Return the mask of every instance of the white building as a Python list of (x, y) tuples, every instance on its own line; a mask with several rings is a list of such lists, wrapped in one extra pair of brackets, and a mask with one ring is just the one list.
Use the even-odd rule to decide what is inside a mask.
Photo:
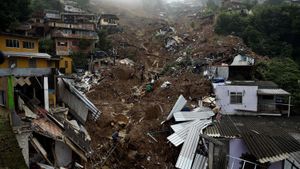
[(227, 82), (224, 84), (215, 86), (216, 101), (217, 105), (221, 107), (221, 111), (225, 114), (229, 114), (250, 115), (273, 115), (290, 114), (290, 104), (291, 98), (289, 93), (279, 88), (275, 83), (268, 81), (234, 81), (232, 82)]

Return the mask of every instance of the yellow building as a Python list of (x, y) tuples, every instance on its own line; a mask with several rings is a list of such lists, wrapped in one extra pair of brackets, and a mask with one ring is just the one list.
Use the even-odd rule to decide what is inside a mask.
[(72, 72), (72, 58), (69, 56), (62, 56), (59, 62), (59, 67), (62, 73), (67, 74), (71, 74)]
[(41, 101), (41, 106), (43, 105), (45, 109), (49, 109), (49, 102), (55, 105), (55, 97), (52, 97), (55, 93), (54, 85), (55, 81), (53, 74), (53, 68), (59, 65), (59, 59), (53, 59), (49, 54), (43, 53), (38, 52), (39, 47), (38, 38), (12, 34), (0, 33), (0, 50), (4, 56), (4, 63), (0, 64), (0, 105), (6, 106), (10, 108), (15, 104), (10, 102), (16, 102), (16, 98), (20, 97), (21, 95), (25, 96), (29, 98), (35, 98)]

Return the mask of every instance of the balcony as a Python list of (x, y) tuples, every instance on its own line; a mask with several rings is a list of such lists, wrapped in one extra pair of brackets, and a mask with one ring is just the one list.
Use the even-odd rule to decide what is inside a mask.
[(59, 31), (55, 31), (52, 33), (52, 37), (57, 38), (63, 38), (78, 39), (85, 39), (94, 40), (98, 40), (98, 37), (96, 32), (84, 33), (74, 33), (76, 34), (65, 33), (61, 31), (57, 30)]

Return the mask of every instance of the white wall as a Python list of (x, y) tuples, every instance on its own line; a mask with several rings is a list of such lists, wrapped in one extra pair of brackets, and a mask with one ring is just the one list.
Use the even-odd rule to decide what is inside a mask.
[[(222, 112), (225, 114), (237, 114), (240, 112), (237, 110), (251, 111), (256, 112), (257, 110), (257, 101), (258, 101), (257, 97), (257, 93), (258, 87), (256, 86), (234, 86), (226, 85), (224, 86), (216, 86), (215, 92), (216, 96), (217, 105), (221, 107)], [(230, 104), (230, 92), (240, 92), (244, 93), (242, 101), (242, 104)]]
[(88, 114), (88, 109), (84, 103), (84, 102), (79, 99), (79, 98), (69, 91), (63, 82), (62, 79), (59, 78), (57, 83), (58, 83), (59, 94), (59, 98), (65, 103), (73, 110), (74, 110), (77, 115), (85, 122), (87, 118)]

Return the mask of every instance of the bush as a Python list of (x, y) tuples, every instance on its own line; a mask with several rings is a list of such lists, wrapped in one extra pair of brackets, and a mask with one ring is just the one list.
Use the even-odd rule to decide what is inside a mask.
[(295, 105), (293, 110), (297, 110), (298, 112), (300, 109), (300, 85), (298, 82), (300, 79), (300, 72), (298, 64), (296, 62), (289, 58), (273, 58), (273, 59), (267, 62), (261, 62), (256, 65), (256, 68), (255, 77), (260, 80), (269, 80), (274, 82), (280, 86), (278, 87), (284, 88), (282, 89), (286, 90), (292, 94), (292, 104)]
[(215, 27), (215, 31), (219, 34), (226, 35), (233, 34), (242, 37), (246, 44), (253, 49), (256, 53), (263, 55), (267, 55), (271, 57), (291, 57), (300, 63), (300, 59), (298, 58), (300, 54), (300, 6), (283, 5), (277, 6), (260, 5), (252, 9), (253, 15), (242, 16), (237, 13), (224, 13), (220, 14), (217, 20)]

